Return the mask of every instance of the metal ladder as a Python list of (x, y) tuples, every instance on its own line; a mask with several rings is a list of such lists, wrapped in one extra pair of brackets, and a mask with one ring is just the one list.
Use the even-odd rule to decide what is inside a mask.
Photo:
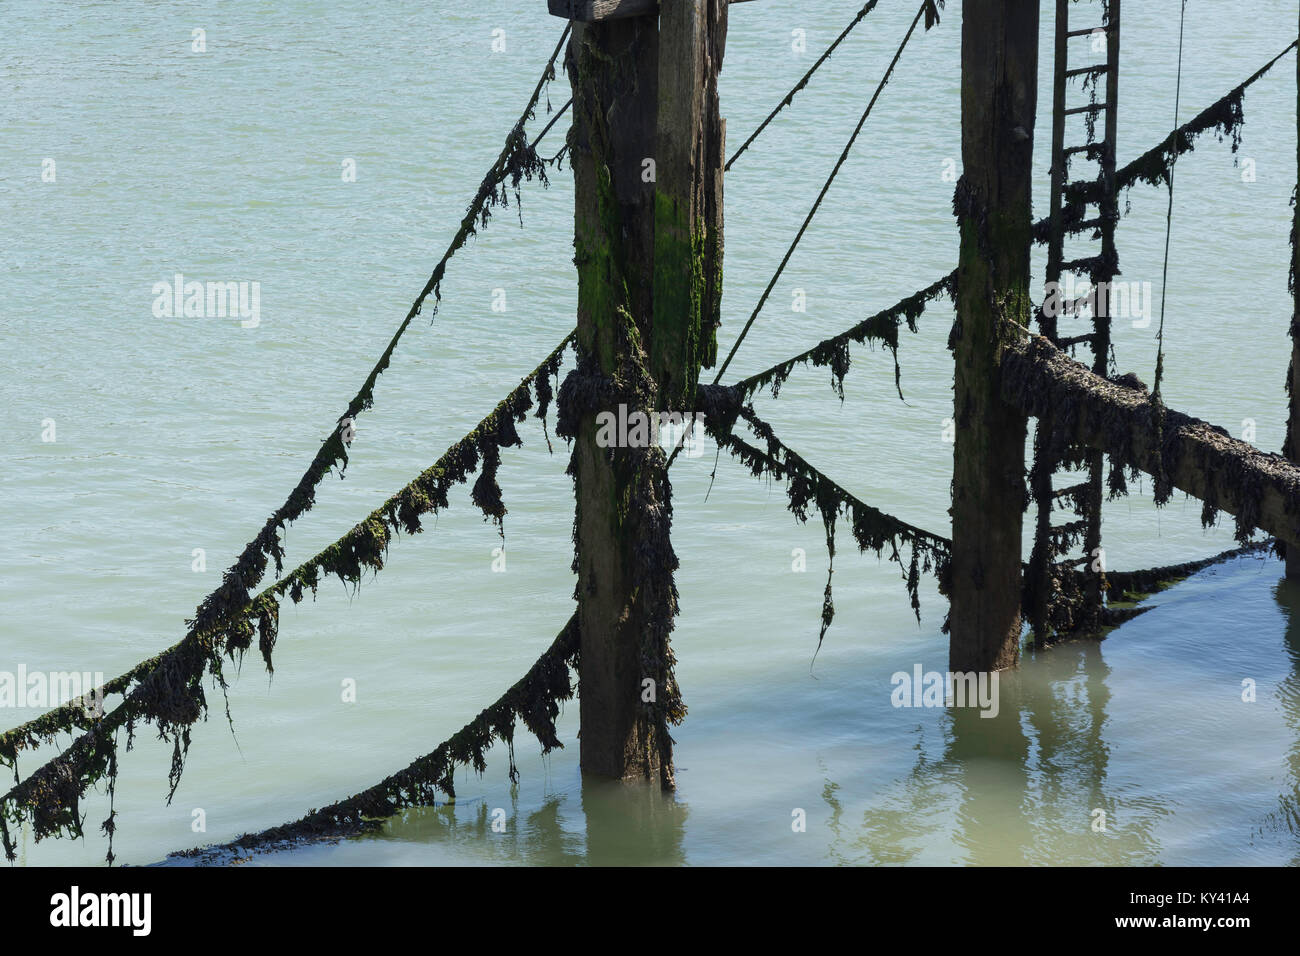
[[(1050, 207), (1046, 270), (1047, 292), (1037, 318), (1040, 333), (1073, 354), (1082, 346), (1091, 351), (1093, 372), (1106, 376), (1112, 351), (1109, 284), (1119, 272), (1114, 235), (1119, 214), (1115, 184), (1120, 0), (1056, 0), (1055, 49)], [(1026, 584), (1027, 602), (1035, 643), (1045, 644), (1053, 633), (1094, 629), (1101, 620), (1104, 574), (1092, 570), (1100, 554), (1104, 459), (1102, 452), (1084, 448), (1050, 449), (1051, 423), (1040, 420), (1035, 440), (1035, 461), (1030, 486), (1037, 511), (1035, 542)], [(1072, 40), (1087, 36), (1092, 59), (1104, 54), (1102, 59), (1073, 69), (1068, 59)], [(1083, 144), (1066, 146), (1067, 119), (1082, 115), (1086, 136)], [(1095, 247), (1088, 254), (1065, 259), (1066, 239), (1091, 240)], [(1072, 177), (1071, 164), (1082, 160), (1096, 165), (1093, 179)], [(1093, 15), (1090, 27), (1071, 29), (1070, 7)], [(1052, 524), (1053, 510), (1073, 510), (1073, 517), (1064, 524)], [(1069, 106), (1068, 94), (1088, 91), (1088, 104)], [(1070, 294), (1086, 279), (1093, 293), (1085, 296)], [(1058, 472), (1070, 475), (1069, 482), (1060, 488), (1053, 479)], [(1090, 328), (1081, 312), (1091, 311)]]

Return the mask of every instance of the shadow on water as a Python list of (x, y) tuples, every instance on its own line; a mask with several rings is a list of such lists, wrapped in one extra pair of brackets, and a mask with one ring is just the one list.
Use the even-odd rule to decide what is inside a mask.
[(1158, 846), (1151, 831), (1169, 810), (1158, 801), (1126, 794), (1121, 812), (1107, 782), (1109, 748), (1106, 739), (1109, 670), (1099, 641), (1079, 641), (1027, 655), (1018, 670), (999, 674), (997, 713), (972, 707), (945, 709), (938, 724), (939, 741), (928, 743), (924, 726), (918, 727), (915, 762), (910, 772), (871, 801), (858, 828), (847, 823), (839, 786), (827, 779), (822, 796), (831, 808), (832, 859), (841, 863), (956, 863), (981, 865), (1104, 864), (1150, 864), (1157, 859)]

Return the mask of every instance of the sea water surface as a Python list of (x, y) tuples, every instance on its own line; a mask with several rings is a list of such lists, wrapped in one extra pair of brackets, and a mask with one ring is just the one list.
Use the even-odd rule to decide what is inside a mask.
[[(425, 282), (563, 29), (541, 2), (9, 2), (0, 32), (0, 422), (6, 439), (0, 471), (0, 670), (120, 672), (181, 638), (186, 618), (297, 480)], [(891, 674), (946, 669), (945, 604), (927, 580), (918, 625), (894, 564), (838, 549), (835, 622), (814, 662), (826, 561), (821, 522), (797, 523), (782, 492), (726, 459), (709, 449), (673, 466), (681, 612), (674, 640), (689, 716), (677, 732), (678, 792), (580, 779), (575, 702), (560, 721), (566, 748), (543, 759), (521, 730), (517, 786), (499, 749), (482, 777), (460, 772), (457, 803), (408, 812), (374, 836), (256, 858), (269, 864), (736, 863), (1292, 863), (1300, 859), (1300, 595), (1273, 559), (1239, 557), (1155, 597), (1156, 608), (1105, 639), (1035, 653), (1003, 680), (997, 718), (891, 706)], [(174, 800), (166, 802), (169, 750), (144, 727), (120, 769), (117, 856), (133, 865), (284, 822), (373, 784), (452, 734), (522, 674), (572, 613), (572, 491), (562, 442), (553, 454), (533, 421), (504, 459), (505, 571), (494, 571), (502, 542), (461, 489), (423, 535), (394, 543), (384, 572), (353, 593), (335, 581), (282, 615), (274, 678), (250, 654), (230, 690), (231, 734), (216, 692)], [(290, 563), (308, 558), (431, 462), (490, 409), (575, 323), (571, 174), (568, 167), (523, 188), (522, 229), (513, 204), (452, 260), (436, 320), (416, 319), (360, 423), (345, 480), (324, 481), (315, 510), (287, 533)], [(1295, 60), (1291, 54), (1247, 93), (1240, 152), (1208, 135), (1178, 164), (1166, 304), (1167, 402), (1278, 451), (1285, 432), (1290, 201), (1296, 178)], [(951, 173), (959, 170), (960, 2), (949, 1), (939, 27), (913, 38), (842, 173), (731, 368), (746, 375), (807, 347), (943, 276), (957, 261)], [(951, 303), (941, 300), (901, 344), (903, 403), (888, 354), (859, 347), (842, 403), (822, 370), (803, 369), (759, 409), (792, 446), (865, 501), (938, 533), (948, 533)], [(729, 347), (809, 208), (915, 12), (915, 3), (884, 0), (728, 175), (723, 349)], [(732, 145), (740, 144), (859, 8), (857, 0), (762, 0), (732, 9), (721, 100)], [(1247, 77), (1296, 35), (1296, 2), (1189, 3), (1181, 94), (1183, 120)], [(1179, 3), (1157, 0), (1124, 6), (1119, 160), (1153, 145), (1173, 124)], [(1208, 556), (1232, 545), (1231, 521), (1202, 530), (1199, 503), (1178, 498), (1157, 511), (1146, 482), (1105, 510), (1107, 565), (1131, 569)], [(260, 320), (154, 317), (154, 285), (174, 277), (260, 283)], [(1131, 190), (1117, 241), (1124, 277), (1160, 292), (1167, 193), (1144, 185)], [(86, 798), (87, 840), (19, 842), (22, 864), (102, 863), (106, 795)], [(1044, 9), (1035, 214), (1046, 212), (1052, 38)], [(1154, 328), (1116, 323), (1116, 364), (1151, 380)], [(563, 73), (549, 88), (532, 130), (569, 97)], [(0, 711), (6, 729), (39, 711)]]

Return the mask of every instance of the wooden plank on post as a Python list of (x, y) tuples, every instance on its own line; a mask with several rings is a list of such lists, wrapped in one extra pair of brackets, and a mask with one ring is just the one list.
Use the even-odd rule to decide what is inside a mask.
[(647, 15), (655, 13), (658, 6), (658, 0), (548, 0), (548, 10), (553, 15), (578, 22), (594, 22), (613, 19)]
[[(579, 22), (590, 22), (646, 15), (658, 12), (659, 0), (548, 0), (548, 9), (552, 15)], [(751, 0), (727, 0), (728, 3), (743, 3)]]
[(655, 279), (651, 366), (660, 385), (663, 409), (691, 409), (701, 366), (711, 366), (716, 356), (716, 329), (720, 306), (722, 253), (722, 174), (725, 131), (719, 112), (718, 81), (725, 45), (728, 0), (675, 0), (662, 6), (660, 18), (660, 60), (655, 169)]

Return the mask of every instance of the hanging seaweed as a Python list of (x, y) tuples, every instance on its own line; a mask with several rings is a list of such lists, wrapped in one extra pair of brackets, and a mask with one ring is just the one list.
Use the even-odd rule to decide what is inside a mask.
[[(678, 609), (678, 593), (674, 578), (679, 563), (671, 542), (672, 502), (665, 454), (657, 444), (627, 443), (604, 449), (620, 492), (616, 508), (624, 540), (631, 543), (623, 557), (630, 577), (629, 598), (618, 618), (638, 630), (640, 673), (657, 687), (653, 700), (639, 699), (637, 740), (646, 748), (642, 754), (644, 771), (649, 777), (656, 764), (663, 789), (674, 789), (673, 748), (670, 725), (680, 725), (687, 712), (675, 674), (675, 659), (670, 640)], [(580, 349), (577, 366), (566, 376), (559, 393), (556, 435), (574, 443), (585, 425), (596, 413), (623, 405), (632, 412), (653, 410), (657, 389), (631, 315), (621, 307), (616, 310), (617, 355), (620, 361), (613, 375), (605, 375), (593, 354)], [(582, 511), (581, 496), (577, 495), (574, 525), (574, 572), (581, 574), (579, 531)], [(578, 485), (579, 448), (575, 446), (567, 472)], [(575, 588), (575, 600), (580, 597), (581, 577)]]
[[(269, 560), (274, 562), (277, 576), (283, 572), (283, 530), (314, 506), (316, 488), (333, 469), (345, 472), (356, 416), (373, 405), (373, 390), (378, 377), (386, 369), (397, 344), (431, 292), (440, 300), (440, 284), (448, 261), (478, 227), (487, 223), (492, 206), (508, 204), (508, 189), (515, 192), (517, 206), (522, 182), (536, 178), (546, 185), (545, 162), (537, 157), (536, 147), (555, 120), (530, 144), (523, 135), (523, 125), (533, 117), (541, 92), (555, 76), (555, 60), (569, 32), (566, 28), (519, 120), (508, 135), (503, 150), (481, 184), (454, 238), (386, 349), (286, 500), (268, 519), (223, 576), (221, 584), (199, 604), (190, 631), (226, 631), (229, 646), (246, 649), (250, 626), (239, 616), (251, 602), (251, 594), (264, 577)], [(0, 762), (16, 771), (17, 752), (53, 740), (59, 731), (90, 728), (98, 717), (74, 704), (56, 709), (0, 736)], [(158, 667), (163, 659), (174, 659), (178, 644), (102, 685), (100, 697), (125, 693)], [(555, 365), (539, 377), (539, 412), (545, 430), (545, 413), (550, 401), (550, 382), (560, 357), (554, 355)], [(274, 641), (274, 620), (266, 609), (258, 618), (262, 650), (267, 660)]]
[[(128, 749), (138, 724), (153, 724), (161, 740), (173, 744), (168, 800), (176, 792), (188, 753), (191, 726), (206, 715), (208, 707), (203, 678), (209, 673), (223, 694), (227, 688), (222, 669), (223, 654), (237, 660), (257, 636), (266, 667), (271, 670), (281, 602), (286, 596), (296, 604), (331, 575), (355, 589), (367, 572), (376, 573), (383, 568), (390, 542), (401, 534), (420, 534), (423, 516), (449, 507), (449, 491), (479, 469), (481, 474), (473, 489), (474, 504), (501, 530), (506, 511), (495, 476), (501, 448), (521, 445), (517, 427), (534, 404), (530, 390), (542, 375), (554, 376), (571, 334), (467, 435), (448, 449), (443, 456), (338, 540), (212, 626), (193, 621), (185, 638), (172, 648), (106, 684), (104, 690), (123, 694), (123, 702), (104, 715), (92, 715), (76, 703), (61, 707), (0, 736), (0, 761), (15, 771), (15, 786), (0, 799), (0, 839), (10, 860), (15, 852), (7, 824), (30, 820), (37, 840), (49, 835), (82, 835), (79, 797), (103, 778), (112, 789), (117, 772), (115, 732), (126, 727)], [(60, 732), (84, 731), (69, 747), (22, 781), (18, 778), (17, 761), (19, 752), (56, 741)]]
[[(1244, 123), (1244, 91), (1263, 76), (1297, 44), (1294, 40), (1290, 45), (1240, 84), (1136, 158), (1117, 170), (1115, 180), (1117, 191), (1130, 188), (1140, 182), (1156, 185), (1164, 184), (1176, 156), (1193, 150), (1197, 138), (1206, 132), (1214, 132), (1219, 141), (1229, 139), (1234, 153), (1240, 145), (1241, 129)], [(1086, 220), (1086, 207), (1100, 198), (1102, 186), (1099, 180), (1068, 184), (1066, 188), (1062, 212), (1066, 235), (1070, 235), (1096, 228), (1095, 220)], [(1034, 240), (1041, 244), (1047, 242), (1050, 231), (1050, 217), (1044, 217), (1033, 224)], [(1104, 145), (1099, 143), (1094, 145), (1098, 153)], [(1089, 157), (1093, 156), (1090, 146)]]
[(853, 130), (807, 214), (787, 249), (786, 253), (772, 276), (717, 372), (713, 384), (718, 384), (759, 315), (851, 153), (854, 145), (881, 94), (891, 78), (909, 41), (924, 17), (926, 31), (939, 22), (935, 0), (923, 0), (915, 16)]
[[(939, 578), (941, 592), (946, 593), (951, 541), (932, 534), (871, 507), (842, 488), (783, 443), (769, 424), (758, 416), (740, 387), (700, 386), (699, 401), (707, 432), (757, 477), (765, 476), (786, 483), (789, 511), (804, 524), (814, 509), (821, 517), (826, 536), (829, 564), (818, 643), (819, 648), (834, 617), (832, 582), (836, 524), (839, 517), (847, 517), (860, 552), (874, 551), (881, 558), (888, 548), (888, 559), (898, 564), (915, 614), (920, 621), (919, 579), (922, 572), (935, 574)], [(734, 425), (742, 418), (765, 449), (751, 444), (734, 434)], [(901, 551), (910, 548), (910, 557), (905, 563)]]
[[(455, 800), (454, 770), (458, 767), (472, 768), (480, 776), (487, 768), (487, 750), (498, 740), (508, 745), (508, 775), (512, 781), (519, 777), (514, 760), (514, 729), (520, 721), (539, 740), (542, 755), (563, 747), (555, 723), (564, 702), (574, 698), (572, 675), (580, 668), (580, 643), (576, 614), (524, 677), (462, 729), (403, 770), (366, 790), (319, 810), (312, 810), (296, 821), (245, 835), (227, 843), (171, 853), (172, 857), (207, 862), (224, 862), (239, 854), (281, 848), (312, 840), (327, 840), (378, 830), (385, 820), (406, 809), (434, 804), (440, 794)], [(1266, 546), (1262, 544), (1236, 549), (1202, 561), (1137, 571), (1112, 573), (1111, 600), (1137, 599), (1206, 567)], [(914, 550), (907, 574), (910, 583), (919, 576), (918, 553)], [(943, 539), (934, 539), (940, 552), (949, 543)], [(859, 540), (875, 541), (865, 529)], [(858, 502), (858, 508), (872, 510)]]
[(404, 769), (364, 791), (319, 810), (312, 810), (299, 820), (242, 837), (225, 844), (179, 852), (172, 856), (213, 861), (233, 853), (313, 839), (328, 839), (377, 830), (384, 820), (404, 809), (434, 804), (440, 794), (454, 801), (456, 795), (454, 774), (457, 767), (468, 767), (481, 776), (487, 768), (487, 751), (498, 741), (508, 745), (508, 777), (515, 782), (519, 776), (514, 757), (515, 724), (521, 723), (539, 740), (542, 755), (563, 747), (555, 724), (564, 702), (574, 698), (574, 686), (571, 676), (579, 668), (580, 644), (576, 614), (520, 681), (455, 734)]
[(806, 351), (734, 384), (747, 399), (768, 386), (773, 397), (779, 396), (780, 390), (796, 366), (809, 364), (815, 367), (829, 367), (831, 371), (831, 386), (842, 402), (845, 398), (844, 379), (850, 367), (850, 343), (865, 344), (877, 341), (890, 350), (894, 360), (895, 382), (899, 397), (903, 398), (900, 367), (898, 362), (899, 330), (904, 323), (912, 333), (918, 332), (917, 321), (929, 303), (940, 296), (953, 294), (956, 271), (836, 335), (823, 340)]
[[(503, 150), (484, 179), (454, 238), (374, 367), (284, 504), (276, 510), (223, 576), (221, 585), (199, 605), (185, 640), (103, 685), (99, 696), (119, 694), (135, 697), (160, 667), (188, 663), (161, 691), (168, 694), (182, 687), (190, 703), (183, 708), (178, 727), (207, 710), (200, 679), (206, 665), (224, 692), (226, 684), (220, 674), (219, 647), (241, 652), (249, 646), (255, 629), (268, 668), (279, 615), (264, 594), (253, 600), (251, 592), (261, 582), (269, 561), (274, 561), (277, 575), (283, 572), (282, 530), (313, 507), (316, 487), (333, 470), (345, 471), (356, 416), (373, 405), (373, 390), (378, 377), (387, 368), (396, 345), (431, 293), (440, 301), (440, 284), (449, 260), (479, 228), (487, 223), (493, 206), (508, 206), (510, 190), (515, 193), (517, 207), (522, 183), (536, 178), (546, 185), (545, 162), (537, 157), (536, 147), (554, 121), (530, 144), (523, 133), (524, 124), (533, 117), (541, 92), (555, 76), (555, 61), (569, 31), (566, 27), (520, 119), (508, 135)], [(97, 727), (101, 718), (74, 703), (54, 710), (0, 736), (0, 762), (17, 772), (17, 752), (54, 741), (60, 731), (89, 730)], [(349, 550), (328, 554), (331, 564), (347, 575), (361, 561), (380, 568), (388, 537), (380, 526), (365, 522), (355, 530)], [(485, 514), (500, 526), (504, 514), (492, 464), (486, 480), (475, 486), (475, 500), (486, 505)], [(561, 349), (551, 356), (551, 365), (539, 376), (548, 394), (538, 396), (544, 432), (551, 377), (556, 373)], [(304, 567), (291, 586), (295, 598), (300, 600), (304, 581), (318, 577), (318, 569)], [(188, 743), (177, 736), (174, 766), (176, 780)], [(192, 654), (192, 645), (208, 643), (197, 635), (213, 636), (201, 663)], [(489, 463), (499, 459), (499, 445), (511, 439), (507, 433), (500, 442), (487, 441)], [(102, 772), (89, 757), (79, 763), (86, 775), (98, 779)], [(159, 731), (167, 740), (169, 722), (163, 721)], [(5, 807), (0, 806), (0, 830), (4, 825)], [(255, 617), (251, 623), (244, 613), (251, 610)]]

